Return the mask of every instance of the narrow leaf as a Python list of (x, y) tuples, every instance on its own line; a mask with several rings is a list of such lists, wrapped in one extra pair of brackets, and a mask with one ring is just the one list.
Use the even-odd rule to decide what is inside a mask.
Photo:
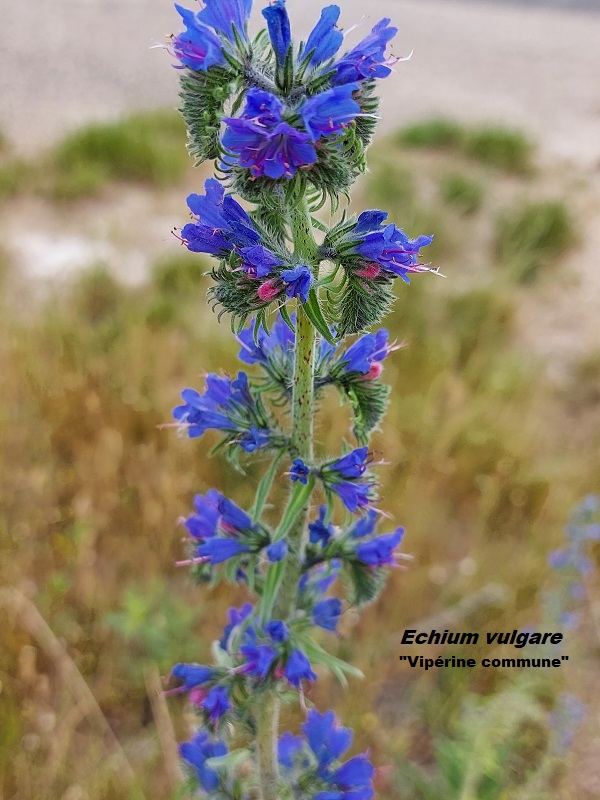
[(265, 581), (262, 595), (259, 606), (261, 619), (265, 622), (270, 619), (273, 608), (285, 570), (285, 564), (286, 558), (280, 561), (270, 565)]
[(314, 476), (311, 474), (308, 478), (306, 486), (300, 483), (296, 483), (294, 487), (288, 504), (274, 537), (274, 541), (281, 540), (287, 536), (298, 516), (308, 501), (314, 485)]
[(332, 334), (328, 324), (324, 317), (320, 307), (317, 295), (314, 289), (310, 289), (308, 301), (302, 306), (305, 312), (316, 329), (328, 343), (335, 345), (336, 341)]
[(260, 517), (273, 482), (280, 461), (284, 453), (282, 451), (275, 456), (268, 470), (260, 481), (258, 485), (255, 501), (251, 512), (252, 522), (257, 522)]

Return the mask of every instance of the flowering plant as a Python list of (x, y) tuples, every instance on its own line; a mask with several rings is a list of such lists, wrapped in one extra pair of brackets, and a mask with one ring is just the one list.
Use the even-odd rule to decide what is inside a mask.
[[(395, 349), (385, 329), (367, 333), (392, 307), (394, 280), (430, 269), (419, 260), (419, 250), (431, 242), (429, 235), (411, 239), (378, 209), (347, 216), (328, 228), (314, 215), (329, 201), (333, 215), (357, 176), (365, 170), (365, 156), (377, 119), (376, 81), (389, 75), (396, 59), (385, 53), (397, 30), (384, 18), (354, 48), (344, 51), (338, 6), (327, 6), (305, 41), (294, 44), (284, 0), (277, 0), (262, 11), (267, 27), (251, 41), (247, 32), (252, 0), (209, 0), (197, 14), (176, 4), (185, 29), (170, 39), (169, 49), (181, 71), (181, 109), (188, 127), (190, 152), (200, 161), (214, 159), (219, 178), (206, 180), (203, 193), (187, 197), (192, 218), (179, 235), (187, 249), (214, 257), (210, 302), (230, 318), (241, 361), (253, 371), (232, 377), (208, 374), (204, 390), (185, 388), (173, 417), (192, 439), (214, 429), (222, 434), (219, 448), (238, 463), (260, 450), (272, 460), (248, 512), (214, 489), (194, 498), (194, 512), (185, 519), (189, 545), (188, 565), (197, 581), (244, 583), (253, 601), (229, 610), (229, 621), (214, 651), (214, 665), (177, 664), (171, 672), (178, 692), (187, 692), (199, 718), (198, 733), (180, 748), (194, 785), (212, 798), (296, 798), (300, 800), (365, 800), (373, 796), (373, 768), (366, 754), (344, 760), (353, 736), (332, 714), (308, 707), (303, 690), (318, 677), (317, 669), (329, 669), (342, 681), (359, 671), (327, 651), (311, 637), (315, 627), (335, 633), (345, 605), (360, 606), (377, 598), (388, 567), (396, 565), (403, 529), (378, 533), (377, 488), (368, 441), (385, 412), (388, 388), (379, 382), (385, 358)], [(320, 399), (329, 385), (353, 408), (355, 445), (332, 458), (314, 458), (313, 423)], [(276, 526), (266, 524), (263, 512), (274, 480), (281, 472), (289, 484), (288, 502)], [(300, 735), (279, 732), (280, 706), (295, 699), (306, 717)], [(317, 511), (312, 510), (315, 493), (322, 499)], [(350, 345), (345, 336), (360, 334)]]

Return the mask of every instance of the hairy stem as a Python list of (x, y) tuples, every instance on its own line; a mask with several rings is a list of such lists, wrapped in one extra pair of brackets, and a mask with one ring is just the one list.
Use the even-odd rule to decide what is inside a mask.
[[(292, 452), (310, 464), (313, 458), (314, 374), (315, 330), (299, 303), (297, 312), (292, 413)], [(274, 691), (262, 696), (256, 714), (259, 776), (262, 800), (278, 800), (277, 784), (278, 778), (277, 748), (279, 713), (279, 699)], [(308, 513), (308, 504), (295, 523), (288, 537), (288, 555), (285, 562), (284, 574), (274, 606), (273, 618), (286, 620), (296, 605), (298, 583), (301, 573)], [(299, 262), (317, 270), (317, 251), (306, 201), (303, 199), (300, 204), (290, 211), (290, 225), (293, 237), (295, 255)]]

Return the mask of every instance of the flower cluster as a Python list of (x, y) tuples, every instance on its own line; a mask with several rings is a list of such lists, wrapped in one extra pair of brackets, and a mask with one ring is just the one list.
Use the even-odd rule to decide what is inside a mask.
[(373, 795), (372, 781), (374, 770), (366, 754), (356, 756), (343, 763), (339, 760), (352, 744), (352, 732), (348, 729), (337, 725), (333, 711), (328, 711), (323, 714), (313, 710), (308, 713), (306, 723), (302, 726), (303, 736), (294, 736), (286, 733), (280, 738), (278, 746), (278, 758), (288, 780), (293, 787), (300, 789), (301, 781), (306, 779), (307, 772), (312, 778), (315, 794), (310, 795), (315, 800), (334, 800), (347, 798), (349, 800), (369, 800)]
[(240, 372), (235, 380), (209, 373), (206, 378), (206, 391), (202, 394), (191, 388), (184, 389), (181, 396), (184, 403), (173, 410), (174, 419), (187, 431), (189, 438), (197, 438), (210, 429), (218, 430), (226, 434), (224, 442), (236, 445), (249, 454), (261, 448), (281, 447), (286, 438), (272, 429), (271, 422), (259, 397), (251, 391), (246, 373)]
[[(343, 610), (371, 602), (379, 595), (390, 567), (397, 567), (403, 528), (378, 533), (377, 488), (369, 436), (383, 418), (389, 391), (380, 380), (385, 360), (395, 348), (385, 328), (374, 328), (391, 306), (394, 279), (429, 270), (420, 260), (420, 249), (431, 243), (429, 235), (412, 239), (377, 209), (325, 226), (315, 215), (328, 199), (335, 215), (339, 198), (366, 167), (365, 155), (377, 117), (376, 81), (389, 75), (395, 60), (387, 49), (397, 30), (384, 18), (356, 45), (345, 50), (338, 5), (328, 6), (303, 41), (295, 44), (284, 0), (275, 0), (262, 11), (267, 28), (251, 40), (248, 23), (252, 0), (207, 0), (197, 13), (176, 5), (185, 28), (168, 43), (181, 79), (181, 109), (188, 128), (190, 152), (200, 161), (214, 158), (219, 177), (206, 180), (203, 192), (187, 197), (191, 217), (178, 236), (189, 251), (214, 258), (209, 301), (229, 314), (244, 370), (233, 376), (207, 374), (204, 391), (186, 387), (174, 412), (175, 424), (194, 440), (213, 430), (222, 436), (217, 448), (235, 462), (243, 489), (256, 485), (255, 499), (247, 512), (215, 488), (193, 497), (194, 511), (183, 519), (189, 553), (183, 562), (198, 582), (238, 584), (253, 600), (231, 609), (222, 636), (213, 648), (214, 665), (179, 663), (172, 668), (170, 693), (185, 693), (198, 718), (200, 729), (180, 749), (193, 781), (211, 798), (294, 797), (316, 800), (370, 800), (374, 770), (366, 754), (347, 757), (353, 734), (338, 724), (332, 711), (319, 713), (304, 693), (325, 669), (342, 679), (361, 676), (357, 668), (328, 652), (321, 642), (343, 633)], [(355, 443), (332, 454), (314, 453), (313, 419), (326, 392), (337, 390), (352, 409)], [(276, 708), (294, 698), (305, 716), (300, 735), (286, 734), (277, 741)], [(262, 477), (241, 470), (252, 455), (268, 462)], [(229, 751), (239, 734), (252, 740), (247, 748)]]

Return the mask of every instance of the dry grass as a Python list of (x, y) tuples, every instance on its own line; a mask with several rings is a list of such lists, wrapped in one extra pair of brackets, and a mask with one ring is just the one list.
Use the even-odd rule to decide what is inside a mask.
[[(184, 385), (200, 386), (202, 371), (236, 370), (235, 348), (225, 325), (219, 327), (206, 306), (202, 258), (186, 256), (158, 264), (146, 287), (124, 288), (99, 266), (33, 304), (16, 298), (15, 281), (6, 267), (0, 323), (0, 369), (6, 384), (0, 399), (1, 440), (0, 471), (0, 582), (19, 590), (41, 616), (89, 688), (136, 776), (129, 785), (100, 722), (87, 719), (71, 680), (18, 615), (9, 612), (0, 655), (1, 794), (23, 800), (169, 798), (174, 779), (172, 760), (163, 760), (154, 715), (145, 683), (156, 668), (164, 675), (176, 660), (209, 660), (209, 643), (218, 636), (228, 606), (238, 599), (231, 589), (197, 590), (172, 565), (182, 551), (176, 518), (189, 512), (192, 494), (216, 485), (243, 505), (250, 502), (261, 468), (251, 463), (245, 476), (206, 456), (215, 439), (191, 443), (162, 428)], [(507, 629), (539, 623), (541, 590), (550, 582), (545, 556), (558, 540), (570, 507), (582, 494), (600, 489), (597, 430), (575, 449), (569, 444), (576, 419), (563, 395), (544, 384), (539, 366), (520, 348), (513, 325), (519, 299), (504, 276), (485, 268), (476, 279), (416, 277), (409, 288), (400, 284), (395, 312), (385, 323), (393, 336), (410, 344), (388, 360), (384, 378), (393, 386), (391, 411), (372, 445), (390, 463), (381, 470), (383, 506), (407, 529), (406, 550), (416, 557), (408, 572), (395, 572), (383, 597), (357, 621), (347, 612), (343, 637), (331, 646), (365, 671), (367, 681), (345, 693), (327, 678), (316, 686), (312, 698), (322, 706), (333, 706), (357, 732), (357, 747), (372, 747), (377, 764), (402, 764), (408, 759), (431, 769), (435, 737), (452, 736), (465, 701), (500, 693), (507, 678), (494, 672), (417, 673), (400, 667), (397, 659), (401, 630), (419, 620), (434, 619), (467, 598), (456, 618), (463, 629)], [(449, 275), (458, 275), (465, 249), (491, 253), (488, 196), (468, 216), (439, 204), (439, 162), (432, 157), (430, 170), (413, 167), (400, 149), (392, 158), (401, 180), (380, 179), (376, 152), (367, 206), (381, 204), (412, 233), (438, 232), (435, 257)], [(316, 425), (320, 453), (335, 453), (347, 428), (336, 397), (327, 396)], [(168, 703), (178, 737), (184, 736), (187, 723), (182, 700)], [(380, 787), (380, 797), (401, 797), (394, 777)], [(598, 392), (578, 392), (578, 403), (598, 407)], [(490, 181), (474, 168), (469, 180)], [(597, 369), (582, 373), (597, 386)], [(550, 686), (549, 704), (560, 686)]]

